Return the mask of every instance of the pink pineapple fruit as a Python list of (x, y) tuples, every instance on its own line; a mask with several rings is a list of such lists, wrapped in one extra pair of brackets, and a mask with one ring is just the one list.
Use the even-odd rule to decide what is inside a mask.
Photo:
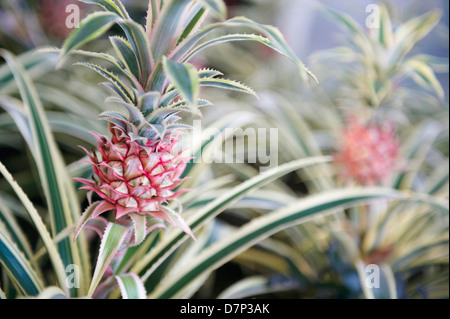
[(397, 167), (399, 152), (399, 143), (396, 139), (392, 124), (379, 125), (371, 124), (363, 124), (355, 118), (350, 118), (347, 127), (343, 130), (341, 140), (337, 152), (334, 156), (336, 162), (339, 168), (339, 174), (340, 178), (345, 180), (352, 179), (362, 185), (374, 185), (382, 183), (386, 181)]

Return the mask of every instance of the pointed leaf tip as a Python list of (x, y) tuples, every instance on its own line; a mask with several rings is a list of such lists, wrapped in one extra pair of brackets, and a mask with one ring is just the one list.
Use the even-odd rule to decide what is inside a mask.
[(191, 106), (196, 107), (198, 103), (199, 87), (199, 75), (196, 69), (193, 65), (186, 63), (180, 63), (172, 61), (164, 57), (163, 60), (163, 66), (166, 73), (173, 83), (176, 88)]
[(77, 48), (99, 37), (105, 33), (113, 24), (121, 19), (116, 13), (108, 12), (96, 12), (89, 15), (80, 23), (79, 28), (75, 29), (66, 40), (64, 43), (58, 60), (58, 64), (62, 63), (63, 58), (68, 52)]
[(124, 274), (115, 276), (115, 278), (118, 283), (123, 299), (146, 299), (146, 290), (142, 281), (136, 274), (132, 273)]
[(218, 18), (223, 21), (227, 18), (227, 8), (224, 1), (222, 0), (200, 0), (200, 1), (206, 8), (210, 10), (212, 14)]

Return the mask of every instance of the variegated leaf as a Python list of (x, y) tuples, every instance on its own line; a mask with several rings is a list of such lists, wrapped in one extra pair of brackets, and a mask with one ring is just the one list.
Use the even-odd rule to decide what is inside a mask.
[(144, 285), (140, 279), (137, 275), (132, 273), (124, 274), (115, 276), (116, 281), (117, 280), (123, 299), (146, 299), (146, 291)]
[(128, 229), (122, 226), (113, 223), (109, 223), (105, 231), (102, 239), (98, 257), (95, 269), (89, 289), (88, 296), (91, 297), (94, 293), (103, 275), (113, 259), (122, 247), (121, 247), (124, 240), (127, 234)]

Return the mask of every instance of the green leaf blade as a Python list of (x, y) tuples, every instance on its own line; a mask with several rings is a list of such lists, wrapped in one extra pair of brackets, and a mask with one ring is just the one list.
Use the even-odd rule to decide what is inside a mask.
[(80, 24), (79, 28), (75, 29), (72, 33), (67, 39), (63, 45), (62, 50), (60, 56), (60, 60), (70, 51), (76, 49), (89, 42), (99, 37), (105, 33), (113, 24), (121, 19), (116, 13), (108, 12), (97, 12), (90, 15), (83, 20)]
[(200, 86), (203, 87), (212, 87), (229, 90), (236, 91), (252, 95), (256, 97), (258, 97), (254, 90), (243, 84), (232, 80), (217, 78), (205, 78), (200, 80)]
[(112, 0), (78, 0), (84, 3), (91, 4), (95, 4), (99, 6), (107, 11), (114, 13), (120, 16), (125, 19), (129, 18), (128, 13), (124, 10), (123, 6), (119, 6)]
[(142, 282), (139, 277), (135, 274), (129, 273), (131, 274), (122, 274), (115, 277), (119, 285), (123, 299), (146, 299), (146, 291), (144, 286)]
[(113, 259), (121, 247), (122, 244), (128, 231), (125, 227), (113, 223), (109, 223), (104, 233), (101, 244), (99, 254), (89, 290), (88, 296), (92, 297), (103, 275)]
[[(73, 223), (74, 218), (78, 217), (79, 212), (72, 211), (72, 206), (69, 205), (69, 198), (74, 198), (72, 186), (64, 182), (69, 179), (65, 169), (65, 165), (49, 126), (44, 109), (38, 95), (36, 88), (21, 64), (12, 54), (4, 50), (0, 50), (0, 55), (4, 57), (10, 67), (19, 88), (19, 90), (30, 126), (35, 151), (34, 155), (46, 200), (50, 213), (50, 218), (53, 236), (64, 230)], [(71, 240), (67, 238), (57, 244), (60, 256), (65, 266), (72, 264), (78, 264), (80, 260), (79, 249), (78, 245), (72, 245)], [(58, 257), (52, 256), (53, 260)]]
[(201, 3), (213, 13), (213, 15), (217, 17), (222, 20), (225, 20), (227, 16), (227, 8), (224, 1), (222, 0), (200, 0)]
[(125, 33), (133, 51), (138, 65), (139, 73), (138, 79), (144, 89), (148, 88), (150, 77), (154, 63), (155, 63), (153, 55), (151, 50), (150, 43), (146, 35), (144, 28), (140, 25), (132, 20), (125, 20), (119, 22), (119, 24)]
[[(198, 209), (196, 214), (187, 219), (186, 223), (194, 232), (200, 227), (216, 216), (250, 192), (259, 188), (288, 173), (308, 166), (331, 161), (330, 157), (316, 157), (314, 158), (302, 159), (285, 164), (279, 167), (275, 168), (248, 180), (237, 187), (225, 193), (221, 196), (201, 209)], [(132, 271), (139, 274), (145, 269), (147, 269), (141, 278), (145, 281), (171, 253), (177, 247), (186, 239), (188, 235), (183, 233), (179, 230), (175, 230), (165, 241), (158, 245), (144, 258), (133, 267)]]
[(155, 62), (159, 61), (162, 57), (170, 51), (176, 43), (178, 39), (176, 37), (177, 32), (180, 31), (178, 23), (174, 23), (172, 22), (182, 20), (185, 11), (192, 1), (190, 0), (169, 0), (164, 2), (158, 17), (155, 22), (151, 36), (151, 46), (153, 50), (153, 55)]
[(183, 97), (188, 101), (191, 106), (196, 107), (198, 102), (199, 86), (199, 78), (198, 73), (194, 66), (187, 64), (179, 63), (171, 61), (164, 57), (163, 63), (165, 72), (172, 81)]
[(90, 69), (96, 72), (103, 77), (112, 85), (111, 87), (117, 95), (121, 98), (126, 102), (130, 102), (130, 103), (134, 101), (134, 96), (132, 92), (124, 82), (117, 76), (110, 71), (101, 67), (100, 66), (85, 62), (79, 62), (74, 65), (79, 65)]
[(26, 210), (37, 230), (47, 250), (58, 280), (58, 282), (63, 289), (67, 292), (67, 288), (65, 284), (66, 275), (64, 266), (63, 261), (49, 233), (48, 232), (46, 227), (39, 214), (27, 196), (8, 171), (4, 165), (0, 161), (0, 174), (3, 175), (14, 191), (23, 204)]
[(152, 293), (150, 297), (163, 299), (174, 298), (196, 278), (207, 273), (223, 264), (252, 246), (259, 241), (287, 228), (304, 222), (313, 216), (322, 213), (328, 212), (334, 209), (346, 207), (353, 204), (370, 201), (382, 198), (396, 198), (401, 197), (390, 189), (348, 189), (325, 192), (317, 196), (312, 196), (307, 199), (303, 199), (289, 206), (265, 216), (259, 218), (242, 227), (234, 234), (208, 248), (199, 255), (194, 262), (171, 278)]
[(42, 282), (27, 260), (22, 253), (10, 239), (0, 224), (0, 262), (5, 268), (19, 287), (22, 293), (29, 296), (34, 296), (40, 293), (43, 288)]

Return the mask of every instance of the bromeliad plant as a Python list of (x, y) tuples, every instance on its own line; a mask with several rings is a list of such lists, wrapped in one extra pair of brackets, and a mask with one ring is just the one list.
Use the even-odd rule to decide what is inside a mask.
[[(191, 232), (180, 217), (180, 212), (176, 213), (165, 204), (176, 198), (185, 190), (173, 190), (182, 184), (182, 175), (188, 158), (182, 156), (178, 146), (178, 134), (189, 126), (180, 123), (180, 114), (184, 112), (199, 114), (199, 108), (211, 103), (199, 98), (199, 88), (207, 86), (236, 90), (253, 94), (252, 90), (240, 83), (222, 78), (219, 71), (208, 69), (197, 70), (189, 61), (205, 48), (225, 42), (249, 40), (261, 43), (285, 55), (296, 63), (303, 77), (311, 75), (290, 50), (277, 30), (271, 27), (258, 24), (245, 18), (238, 18), (201, 26), (210, 11), (220, 18), (225, 18), (225, 5), (220, 1), (171, 0), (167, 1), (150, 1), (145, 28), (133, 21), (120, 1), (85, 1), (96, 3), (105, 10), (88, 16), (66, 41), (62, 49), (61, 58), (71, 52), (94, 57), (112, 64), (114, 71), (85, 61), (79, 64), (95, 71), (107, 80), (105, 84), (115, 95), (107, 100), (122, 106), (127, 113), (105, 112), (99, 116), (109, 122), (112, 139), (95, 133), (101, 158), (89, 155), (94, 168), (94, 180), (76, 179), (85, 184), (85, 188), (98, 194), (103, 200), (93, 204), (83, 218), (79, 229), (90, 218), (94, 218), (106, 211), (114, 210), (117, 221), (131, 219), (134, 226), (135, 244), (140, 244), (148, 232), (147, 225), (153, 217), (164, 220), (182, 229), (193, 237)], [(125, 38), (118, 35), (109, 37), (117, 57), (102, 53), (75, 51), (78, 47), (98, 37), (108, 30), (115, 23), (122, 28)], [(258, 31), (263, 35), (236, 33), (204, 40), (212, 32), (225, 27), (232, 28), (245, 27)]]
[[(79, 64), (96, 72), (106, 80), (105, 87), (114, 94), (108, 100), (111, 108), (120, 107), (121, 111), (105, 111), (99, 116), (108, 123), (109, 131), (96, 124), (93, 129), (95, 151), (87, 153), (86, 162), (76, 162), (66, 167), (54, 138), (57, 133), (51, 119), (52, 112), (41, 101), (45, 86), (37, 86), (30, 76), (32, 68), (28, 60), (16, 57), (4, 50), (0, 51), (7, 63), (0, 71), (0, 79), (19, 91), (9, 90), (7, 94), (19, 96), (21, 100), (2, 94), (1, 104), (10, 115), (28, 146), (46, 202), (44, 207), (32, 202), (5, 165), (0, 164), (0, 172), (11, 187), (20, 202), (10, 195), (0, 194), (0, 255), (2, 277), (0, 298), (39, 296), (43, 298), (61, 297), (128, 298), (188, 298), (193, 296), (217, 268), (234, 259), (263, 264), (263, 268), (296, 275), (312, 284), (320, 282), (323, 266), (315, 263), (322, 255), (311, 256), (329, 235), (327, 224), (305, 223), (315, 217), (338, 212), (320, 221), (344, 219), (344, 210), (381, 200), (390, 201), (399, 206), (409, 204), (427, 209), (433, 205), (448, 214), (448, 207), (425, 196), (390, 188), (336, 188), (328, 176), (315, 174), (333, 158), (321, 155), (320, 147), (313, 146), (310, 152), (298, 153), (284, 164), (260, 174), (247, 174), (249, 170), (241, 171), (247, 180), (239, 184), (229, 176), (212, 179), (199, 178), (198, 171), (211, 169), (210, 165), (188, 162), (179, 139), (188, 129), (185, 116), (190, 113), (200, 116), (200, 108), (211, 103), (199, 98), (200, 87), (209, 86), (253, 94), (252, 90), (238, 82), (223, 79), (220, 71), (195, 68), (189, 61), (204, 49), (224, 42), (250, 40), (267, 46), (295, 61), (302, 79), (307, 78), (309, 73), (295, 56), (276, 29), (242, 18), (225, 19), (224, 3), (219, 0), (180, 0), (150, 1), (145, 28), (133, 21), (120, 1), (104, 0), (84, 0), (98, 5), (104, 10), (88, 16), (66, 41), (62, 49), (46, 49), (40, 51), (58, 53), (60, 64), (72, 54), (97, 60), (100, 65), (85, 61)], [(290, 173), (304, 172), (314, 188), (307, 197), (298, 196), (282, 186), (268, 184)], [(220, 230), (221, 221), (215, 218), (230, 207), (242, 212), (258, 210), (258, 216), (237, 229), (227, 228), (224, 236)], [(113, 53), (84, 51), (79, 49), (110, 29), (122, 33), (109, 37)], [(243, 112), (227, 115), (212, 124), (221, 131), (233, 124), (251, 123), (254, 118)], [(83, 214), (70, 177), (76, 177), (92, 194), (91, 203)], [(280, 130), (294, 128), (299, 130), (286, 141), (310, 136), (300, 120), (296, 126), (280, 125)], [(31, 245), (16, 217), (21, 216), (37, 237), (37, 245)], [(101, 237), (100, 249), (91, 260), (89, 246), (96, 246), (97, 238), (86, 230), (95, 229)], [(205, 141), (190, 152), (195, 155), (215, 146), (214, 141)], [(257, 282), (257, 288), (271, 288), (271, 279)], [(305, 145), (301, 143), (290, 143), (287, 155)], [(190, 181), (191, 192), (185, 192), (184, 176), (194, 176)], [(278, 234), (286, 229), (289, 244), (281, 243)], [(55, 54), (39, 54), (33, 58), (51, 59)], [(273, 118), (288, 114), (280, 107)], [(216, 35), (222, 31), (233, 32), (237, 29), (239, 33)], [(259, 35), (240, 33), (247, 29)], [(268, 258), (258, 258), (262, 250)], [(297, 121), (296, 114), (287, 119)], [(78, 117), (86, 110), (80, 108)], [(87, 92), (90, 86), (81, 86)], [(196, 241), (188, 239), (195, 234)]]
[[(52, 239), (32, 204), (3, 165), (2, 172), (26, 207), (32, 221), (37, 227), (56, 272), (59, 285), (65, 294), (84, 295), (80, 290), (68, 288), (65, 282), (64, 266), (83, 264), (82, 276), (85, 285), (89, 270), (86, 240), (80, 231), (85, 226), (104, 221), (99, 215), (111, 209), (115, 215), (114, 223), (109, 223), (104, 232), (100, 232), (102, 242), (96, 267), (87, 295), (99, 297), (107, 295), (110, 282), (106, 281), (97, 289), (105, 273), (116, 274), (129, 266), (130, 258), (136, 258), (136, 250), (127, 255), (126, 247), (141, 244), (152, 229), (165, 226), (154, 219), (160, 219), (170, 223), (192, 236), (191, 230), (180, 216), (181, 211), (176, 212), (167, 204), (185, 191), (181, 189), (175, 190), (183, 180), (181, 176), (187, 161), (178, 147), (178, 134), (189, 126), (179, 123), (181, 112), (199, 113), (199, 108), (210, 103), (198, 98), (200, 87), (209, 86), (234, 90), (254, 94), (252, 90), (237, 82), (220, 78), (220, 71), (208, 69), (197, 70), (187, 62), (206, 47), (226, 42), (249, 40), (263, 44), (285, 55), (296, 63), (302, 77), (312, 76), (295, 56), (276, 28), (258, 24), (245, 18), (236, 18), (200, 27), (209, 12), (222, 19), (227, 15), (222, 1), (202, 1), (184, 0), (150, 1), (145, 28), (133, 21), (120, 1), (83, 1), (97, 4), (106, 11), (89, 15), (65, 42), (62, 50), (46, 49), (40, 53), (60, 51), (61, 60), (70, 52), (98, 59), (111, 65), (112, 69), (85, 62), (79, 64), (97, 72), (108, 81), (104, 83), (115, 94), (107, 101), (121, 105), (127, 113), (103, 112), (100, 117), (109, 122), (110, 137), (93, 132), (98, 144), (99, 155), (87, 152), (94, 171), (93, 179), (76, 179), (102, 198), (89, 206), (80, 218), (74, 194), (67, 180), (67, 172), (62, 173), (63, 163), (51, 134), (37, 91), (22, 65), (9, 52), (1, 51), (17, 83), (24, 105), (19, 113), (11, 106), (5, 108), (13, 117), (33, 151), (44, 184), (52, 225)], [(2, 237), (2, 243), (11, 254), (2, 254), (2, 261), (8, 269), (18, 260), (23, 267), (12, 271), (12, 279), (20, 288), (20, 294), (34, 295), (43, 289), (42, 281), (8, 236)], [(117, 57), (108, 54), (76, 50), (81, 46), (105, 33), (114, 24), (121, 26), (124, 36), (111, 36), (110, 40)], [(135, 293), (141, 297), (144, 290), (136, 275), (116, 275), (124, 297), (128, 296), (126, 280), (130, 281)], [(248, 28), (262, 34), (235, 33), (206, 39), (214, 30)], [(207, 210), (210, 216), (219, 212), (222, 205), (249, 190), (245, 188), (221, 198), (217, 208)], [(208, 220), (204, 215), (190, 223), (197, 228)], [(250, 182), (251, 188), (272, 178), (270, 174), (263, 179)], [(288, 170), (315, 163), (307, 160), (287, 168)], [(78, 220), (74, 235), (70, 235), (71, 225)], [(181, 242), (177, 245), (165, 243), (172, 252)], [(140, 271), (149, 271), (146, 264)]]
[[(326, 9), (348, 33), (347, 45), (315, 53), (314, 73), (322, 79), (316, 90), (302, 91), (286, 82), (286, 69), (272, 75), (274, 84), (252, 111), (260, 115), (255, 125), (259, 127), (278, 127), (280, 138), (286, 142), (280, 144), (280, 162), (287, 162), (305, 156), (335, 155), (333, 163), (310, 167), (293, 175), (287, 183), (278, 185), (270, 190), (274, 198), (283, 198), (283, 202), (295, 201), (296, 197), (346, 186), (379, 184), (405, 191), (411, 191), (428, 200), (430, 205), (416, 202), (405, 203), (389, 202), (357, 206), (340, 211), (326, 219), (317, 219), (282, 233), (254, 247), (234, 260), (244, 270), (258, 268), (258, 274), (244, 279), (232, 285), (219, 296), (225, 298), (250, 297), (260, 295), (308, 298), (360, 298), (448, 298), (448, 102), (437, 99), (444, 92), (434, 72), (445, 69), (445, 60), (422, 54), (410, 54), (423, 49), (416, 43), (428, 34), (439, 21), (439, 11), (433, 11), (396, 25), (381, 4), (381, 29), (366, 30), (348, 15)], [(379, 264), (382, 278), (380, 289), (369, 289), (364, 285), (365, 267), (370, 264)], [(265, 214), (265, 206), (239, 211), (239, 215)], [(249, 166), (231, 170), (239, 176), (250, 171)], [(242, 110), (243, 105), (229, 97), (226, 103)], [(262, 70), (253, 75), (257, 79), (268, 70)], [(278, 205), (277, 200), (271, 200), (269, 205)], [(416, 81), (404, 81), (409, 76)], [(265, 194), (254, 194), (255, 199)]]
[(335, 156), (335, 162), (338, 168), (338, 176), (341, 181), (353, 181), (361, 185), (372, 185), (385, 184), (394, 172), (398, 171), (400, 167), (399, 142), (395, 137), (395, 131), (393, 125), (389, 123), (361, 123), (361, 120), (356, 118), (349, 118), (346, 122)]

